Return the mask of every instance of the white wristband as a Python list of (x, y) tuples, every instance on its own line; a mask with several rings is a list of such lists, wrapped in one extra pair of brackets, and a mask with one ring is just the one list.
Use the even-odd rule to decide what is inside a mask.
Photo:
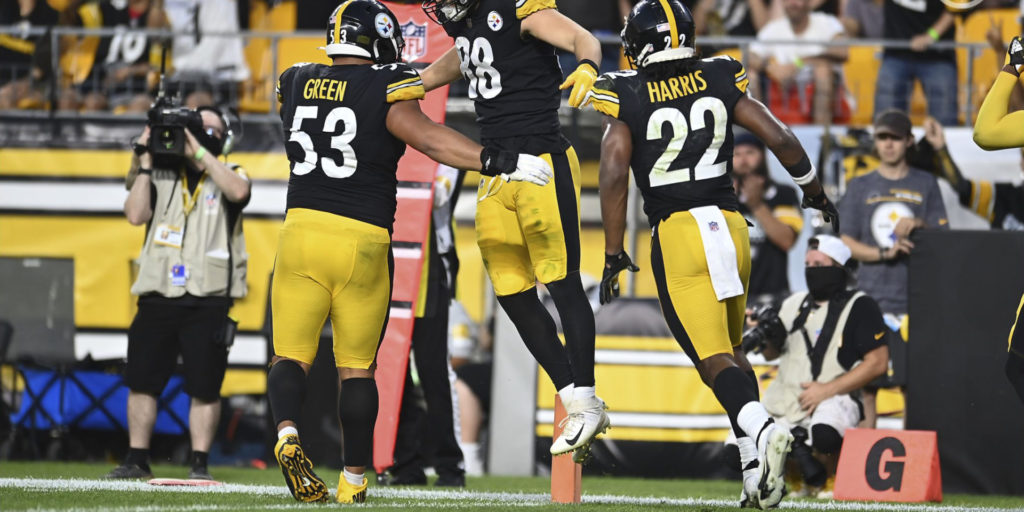
[(811, 183), (815, 179), (816, 175), (816, 169), (812, 163), (809, 171), (803, 176), (797, 177), (793, 177), (794, 182), (799, 185), (803, 186)]

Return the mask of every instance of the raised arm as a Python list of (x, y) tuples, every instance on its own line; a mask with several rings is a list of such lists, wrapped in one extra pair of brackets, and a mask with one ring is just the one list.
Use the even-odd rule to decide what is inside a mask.
[(539, 39), (556, 47), (574, 54), (579, 64), (576, 70), (571, 73), (559, 89), (572, 88), (569, 99), (570, 106), (581, 107), (597, 78), (598, 68), (602, 58), (600, 42), (588, 31), (552, 7), (534, 12), (522, 20), (521, 27), (522, 33)]
[(455, 81), (461, 77), (460, 61), (455, 47), (452, 47), (439, 59), (420, 72), (419, 73), (426, 91), (430, 91), (437, 88)]
[(990, 150), (1024, 146), (1024, 111), (1018, 111), (1008, 114), (1010, 97), (1019, 79), (1019, 67), (1024, 64), (1024, 50), (1019, 37), (1015, 37), (1011, 42), (1004, 67), (984, 100), (975, 122), (973, 139), (981, 149)]

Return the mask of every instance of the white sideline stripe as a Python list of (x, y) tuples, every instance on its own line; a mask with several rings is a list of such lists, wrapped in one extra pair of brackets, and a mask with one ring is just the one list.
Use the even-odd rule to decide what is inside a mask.
[(389, 314), (391, 318), (399, 318), (408, 319), (413, 317), (412, 310), (408, 308), (396, 308), (392, 307)]
[(393, 248), (392, 250), (394, 258), (405, 259), (419, 259), (422, 255), (422, 249), (416, 248), (417, 249), (407, 248)]
[[(636, 427), (682, 429), (725, 429), (730, 428), (730, 423), (727, 415), (666, 414), (652, 413), (630, 413), (609, 411), (608, 414), (613, 428), (617, 426), (622, 427)], [(554, 419), (554, 411), (550, 409), (542, 409), (537, 411), (535, 418), (537, 423), (546, 424), (552, 424)]]
[[(260, 495), (291, 499), (285, 486), (237, 484), (203, 487), (188, 487), (152, 486), (142, 482), (72, 479), (0, 478), (0, 488), (15, 488), (25, 490), (51, 492), (82, 491), (118, 491), (230, 494)], [(371, 487), (368, 491), (369, 498), (416, 500), (465, 500), (465, 503), (440, 502), (434, 503), (416, 502), (415, 508), (461, 508), (473, 506), (490, 505), (505, 507), (516, 506), (532, 507), (550, 505), (550, 494), (540, 493), (480, 492), (468, 491), (444, 491)], [(897, 504), (886, 503), (830, 502), (819, 500), (791, 500), (782, 502), (780, 508), (799, 510), (958, 512), (993, 512), (1011, 510), (1006, 508)], [(667, 498), (596, 494), (586, 494), (581, 497), (584, 503), (609, 504), (734, 507), (737, 503), (733, 500), (698, 498)], [(49, 509), (36, 508), (32, 510), (111, 510), (156, 511), (160, 510), (193, 511), (237, 510), (241, 505), (206, 505), (196, 504), (187, 506), (97, 507), (93, 508)], [(311, 505), (298, 503), (280, 504), (267, 503), (259, 508), (278, 510), (309, 509)], [(366, 503), (374, 507), (410, 507), (410, 503)]]
[[(127, 351), (127, 333), (104, 333), (80, 332), (75, 334), (74, 341), (76, 359), (82, 360), (89, 356), (96, 360), (126, 359)], [(266, 365), (266, 341), (263, 336), (251, 334), (238, 334), (228, 356), (228, 364), (245, 365)]]
[[(689, 367), (694, 367), (693, 363), (687, 355), (681, 351), (629, 350), (600, 349), (595, 351), (595, 362), (601, 364), (624, 365), (653, 366)], [(761, 354), (748, 356), (748, 361), (754, 366), (777, 366), (777, 360), (766, 362)]]
[(428, 188), (398, 187), (397, 190), (397, 198), (410, 199), (431, 199), (432, 190)]
[[(128, 193), (122, 182), (95, 182), (10, 180), (4, 181), (0, 189), (0, 209), (23, 210), (43, 210), (105, 212), (121, 212)], [(253, 184), (250, 201), (243, 212), (248, 214), (284, 215), (286, 202), (287, 181), (276, 182), (258, 181)]]

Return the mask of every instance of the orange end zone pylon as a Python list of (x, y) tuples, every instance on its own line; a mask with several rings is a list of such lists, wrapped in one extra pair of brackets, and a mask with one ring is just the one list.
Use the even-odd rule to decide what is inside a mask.
[[(574, 463), (571, 452), (564, 455), (552, 456), (551, 475), (551, 501), (555, 503), (581, 503), (581, 489), (582, 465)], [(568, 415), (557, 393), (555, 399), (555, 410), (553, 430), (553, 440), (558, 438), (562, 430), (559, 423)]]

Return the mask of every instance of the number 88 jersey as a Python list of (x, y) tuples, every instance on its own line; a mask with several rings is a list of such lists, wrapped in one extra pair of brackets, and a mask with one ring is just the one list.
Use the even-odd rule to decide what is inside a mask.
[(724, 210), (737, 211), (738, 203), (731, 179), (733, 140), (733, 107), (746, 92), (747, 80), (745, 70), (739, 62), (728, 57), (716, 57), (693, 62), (688, 66), (679, 66), (677, 74), (655, 77), (644, 71), (621, 71), (602, 75), (596, 83), (591, 96), (595, 109), (627, 124), (631, 133), (633, 150), (630, 164), (638, 187), (644, 198), (644, 210), (652, 227), (673, 213), (697, 207), (714, 205)]
[(563, 78), (554, 47), (538, 39), (521, 36), (521, 21), (534, 12), (556, 8), (555, 0), (480, 0), (474, 10), (462, 20), (445, 24), (443, 28), (454, 39), (462, 73), (469, 85), (468, 95), (474, 102), (482, 139), (492, 139), (528, 135), (552, 134), (559, 131), (558, 109), (560, 104), (560, 92), (558, 88)]
[(287, 197), (287, 208), (306, 208), (344, 216), (391, 230), (396, 209), (397, 165), (407, 146), (388, 131), (386, 121), (390, 105), (398, 101), (422, 99), (425, 94), (422, 82), (416, 70), (404, 64), (331, 66), (305, 63), (286, 69), (278, 81), (278, 98), (281, 103), (280, 115), (285, 129), (287, 155), (291, 169)]

